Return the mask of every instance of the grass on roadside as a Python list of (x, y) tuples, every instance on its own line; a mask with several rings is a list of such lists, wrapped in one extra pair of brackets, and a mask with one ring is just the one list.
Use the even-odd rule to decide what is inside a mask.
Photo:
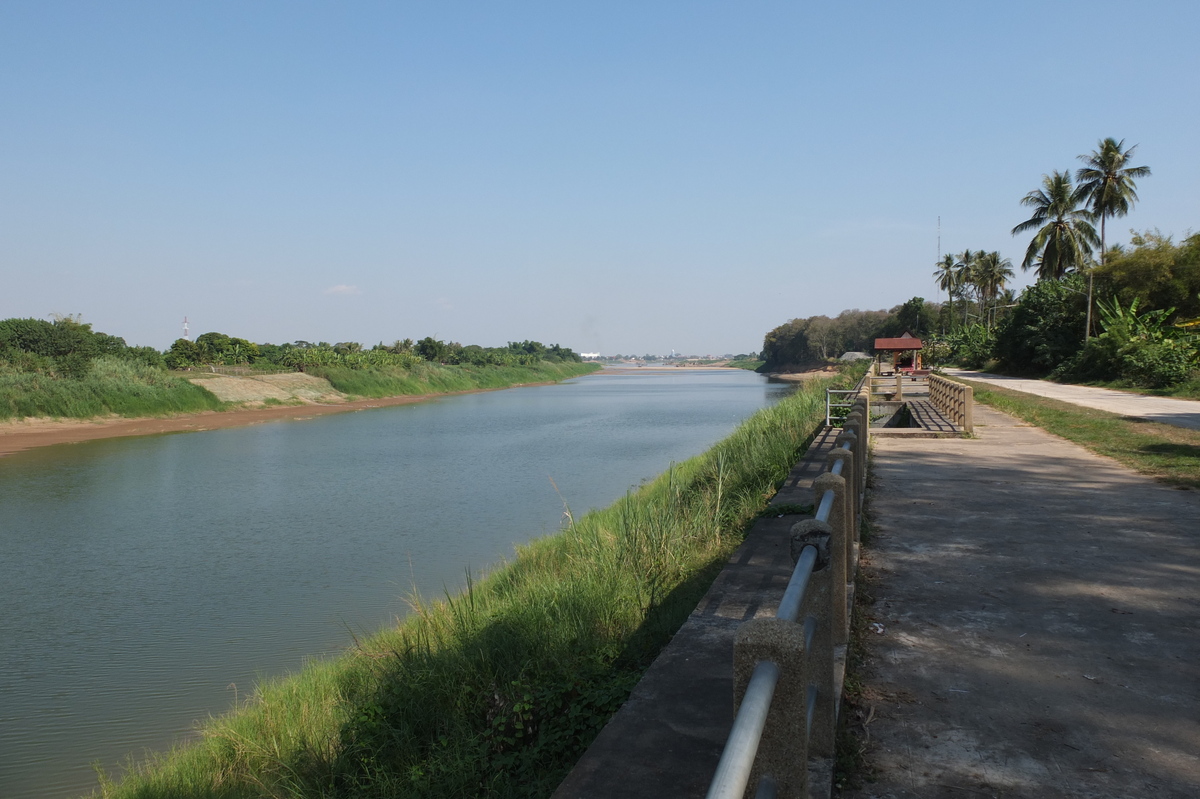
[(1200, 400), (1200, 372), (1193, 372), (1193, 377), (1182, 383), (1164, 388), (1154, 389), (1133, 385), (1127, 381), (1089, 382), (1078, 383), (1082, 385), (1105, 388), (1153, 396), (1173, 397), (1178, 398)]
[(337, 660), (313, 664), (298, 675), (269, 682), (243, 708), (206, 724), (200, 742), (132, 768), (120, 783), (104, 782), (101, 796), (116, 797), (536, 797), (550, 794), (698, 601), (823, 421), (825, 381), (811, 381), (795, 394), (752, 417), (706, 453), (682, 463), (610, 507), (570, 521), (565, 531), (519, 548), (515, 560), (440, 602), (413, 601), (414, 612), (396, 628), (379, 634)]
[(1144, 421), (968, 380), (964, 382), (973, 387), (975, 399), (1022, 419), (1099, 454), (1107, 456), (1139, 472), (1179, 487), (1200, 488), (1200, 431)]

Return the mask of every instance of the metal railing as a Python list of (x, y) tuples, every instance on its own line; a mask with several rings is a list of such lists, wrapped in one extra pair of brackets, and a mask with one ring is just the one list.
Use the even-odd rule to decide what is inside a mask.
[[(825, 423), (826, 427), (840, 427), (845, 417), (849, 415), (849, 409), (853, 408), (853, 399), (861, 393), (871, 378), (871, 371), (869, 370), (858, 382), (853, 389), (826, 389), (826, 415)], [(834, 397), (845, 398), (850, 401), (834, 401)], [(838, 408), (839, 412), (835, 414), (834, 410)], [(846, 409), (845, 414), (839, 411)]]
[(808, 797), (809, 756), (832, 758), (842, 679), (836, 663), (849, 638), (849, 602), (857, 562), (859, 517), (865, 493), (866, 456), (869, 432), (869, 396), (862, 383), (827, 461), (828, 469), (813, 482), (816, 516), (791, 527), (791, 549), (796, 564), (775, 616), (747, 621), (738, 629), (734, 655), (734, 686), (736, 718), (707, 795), (709, 799)]

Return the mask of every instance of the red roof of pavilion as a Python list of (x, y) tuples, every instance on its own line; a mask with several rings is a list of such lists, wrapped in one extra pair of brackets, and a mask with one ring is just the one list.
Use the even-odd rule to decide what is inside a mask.
[(915, 338), (912, 334), (906, 331), (901, 337), (895, 338), (876, 338), (873, 348), (877, 351), (886, 351), (919, 350), (923, 348), (923, 342), (919, 339)]

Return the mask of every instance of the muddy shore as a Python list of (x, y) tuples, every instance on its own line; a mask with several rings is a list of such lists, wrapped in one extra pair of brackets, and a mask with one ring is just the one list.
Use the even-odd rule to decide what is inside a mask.
[(194, 432), (244, 426), (275, 421), (301, 421), (324, 415), (415, 403), (443, 397), (501, 389), (479, 389), (470, 391), (441, 394), (412, 395), (324, 404), (310, 404), (237, 409), (226, 411), (214, 411), (160, 418), (127, 418), (114, 416), (81, 420), (36, 418), (0, 423), (0, 457), (30, 448), (77, 443), (101, 439), (183, 432)]

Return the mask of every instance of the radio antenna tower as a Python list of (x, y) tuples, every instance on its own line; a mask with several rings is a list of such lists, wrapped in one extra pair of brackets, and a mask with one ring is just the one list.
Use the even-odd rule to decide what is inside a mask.
[(190, 341), (190, 335), (188, 321), (187, 317), (185, 315), (183, 322), (183, 336), (184, 340)]

